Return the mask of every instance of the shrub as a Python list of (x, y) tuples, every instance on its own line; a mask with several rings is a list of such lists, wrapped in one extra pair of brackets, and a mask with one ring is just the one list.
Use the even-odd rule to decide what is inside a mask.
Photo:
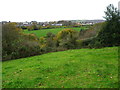
[(28, 28), (26, 27), (28, 26), (21, 26), (21, 27), (23, 30)]
[(47, 50), (48, 52), (51, 51), (56, 51), (56, 46), (57, 42), (55, 38), (55, 35), (53, 33), (49, 32), (48, 34), (47, 32), (46, 39)]
[(28, 40), (23, 42), (22, 41), (21, 46), (18, 51), (20, 55), (19, 54), (20, 57), (18, 58), (25, 57), (32, 56), (41, 54), (41, 49), (40, 51), (39, 43), (35, 41)]
[(40, 39), (39, 39), (41, 51), (44, 53), (44, 52), (48, 52), (47, 51), (46, 38), (44, 37), (40, 37)]
[(38, 40), (37, 36), (33, 33), (29, 34), (22, 34), (24, 33), (21, 34), (23, 38), (27, 40), (31, 40), (38, 41)]
[(78, 32), (71, 29), (65, 29), (61, 31), (57, 34), (57, 37), (56, 35), (59, 45), (57, 46), (62, 47), (68, 49), (75, 48), (77, 47), (75, 47), (77, 43), (78, 42), (76, 42), (78, 34), (76, 33)]
[(82, 48), (83, 46), (83, 40), (76, 40), (77, 44), (76, 48)]
[(34, 30), (35, 29), (31, 26), (33, 25), (29, 26), (26, 28), (30, 31)]

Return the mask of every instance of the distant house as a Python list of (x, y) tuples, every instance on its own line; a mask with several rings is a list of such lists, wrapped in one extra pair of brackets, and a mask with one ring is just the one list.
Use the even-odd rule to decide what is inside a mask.
[(92, 25), (98, 23), (104, 22), (106, 20), (72, 20), (72, 22), (76, 23), (80, 23), (82, 25)]
[(50, 24), (53, 26), (62, 26), (62, 24)]
[(2, 25), (3, 24), (9, 23), (6, 21), (2, 21)]
[(18, 27), (19, 25), (20, 27), (23, 26), (30, 26), (31, 25), (30, 22), (26, 22), (28, 21), (24, 22), (16, 22)]
[(32, 21), (30, 22), (31, 24), (36, 23), (37, 25), (37, 21)]
[(38, 22), (38, 25), (42, 25), (42, 27), (44, 23), (42, 22)]
[(42, 26), (48, 26), (49, 24), (49, 22), (44, 22)]
[(46, 26), (44, 23), (42, 26)]
[(23, 26), (29, 26), (29, 22), (23, 22)]

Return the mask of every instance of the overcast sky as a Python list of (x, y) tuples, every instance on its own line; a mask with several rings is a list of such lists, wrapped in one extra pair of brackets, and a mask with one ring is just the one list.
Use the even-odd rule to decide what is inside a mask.
[(120, 0), (0, 0), (0, 21), (15, 21), (19, 22), (30, 21), (49, 21), (66, 20), (75, 20), (80, 19), (78, 20), (85, 19), (103, 19), (104, 13), (104, 12), (109, 4), (113, 4), (116, 7), (118, 7), (118, 1), (120, 1)]

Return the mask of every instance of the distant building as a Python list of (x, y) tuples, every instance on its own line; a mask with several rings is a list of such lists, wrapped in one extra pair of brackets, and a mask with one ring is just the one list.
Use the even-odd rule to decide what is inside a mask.
[(50, 24), (53, 26), (62, 26), (62, 24)]
[(31, 21), (30, 24), (36, 23), (37, 25), (37, 21)]
[(39, 25), (43, 26), (44, 22), (38, 22), (38, 26)]
[(44, 26), (48, 26), (49, 24), (49, 22), (45, 22), (41, 25)]
[(2, 25), (3, 24), (9, 23), (6, 21), (2, 21)]
[(31, 24), (32, 23), (25, 21), (27, 22), (16, 22), (18, 27), (19, 25), (20, 27), (23, 26), (30, 26)]
[(104, 22), (106, 20), (71, 20), (72, 24), (73, 23), (84, 25), (92, 25), (98, 23)]
[(23, 25), (28, 25), (30, 23), (28, 22), (23, 22)]

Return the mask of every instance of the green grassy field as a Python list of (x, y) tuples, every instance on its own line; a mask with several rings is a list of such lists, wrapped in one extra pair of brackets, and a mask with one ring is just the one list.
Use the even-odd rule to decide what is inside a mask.
[[(47, 33), (52, 32), (54, 34), (56, 34), (60, 31), (64, 29), (68, 29), (66, 28), (56, 28), (52, 29), (46, 29), (36, 30), (32, 31), (24, 30), (24, 33), (34, 33), (37, 37), (41, 37), (46, 35)], [(74, 28), (70, 28), (75, 30), (77, 31), (80, 31), (82, 29), (88, 29), (84, 27), (76, 27)]]
[(72, 50), (57, 52), (44, 54), (42, 55), (25, 58), (15, 60), (7, 61), (3, 62), (2, 70), (3, 80), (3, 88), (117, 88), (118, 86), (118, 51), (118, 47), (106, 47), (108, 48), (96, 49), (84, 49)]

